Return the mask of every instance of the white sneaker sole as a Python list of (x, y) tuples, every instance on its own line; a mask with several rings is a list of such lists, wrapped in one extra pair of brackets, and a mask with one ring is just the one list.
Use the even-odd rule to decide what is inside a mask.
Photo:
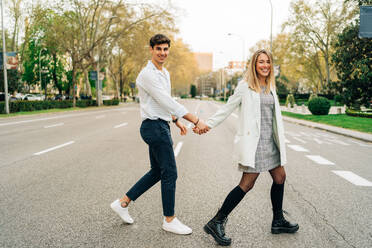
[(162, 226), (162, 229), (165, 231), (180, 235), (188, 235), (192, 234), (192, 230), (189, 232), (178, 232), (174, 230), (168, 229), (166, 227)]

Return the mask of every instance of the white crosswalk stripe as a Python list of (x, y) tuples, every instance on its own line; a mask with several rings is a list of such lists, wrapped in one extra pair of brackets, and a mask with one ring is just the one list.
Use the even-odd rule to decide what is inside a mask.
[(351, 183), (358, 186), (367, 186), (371, 187), (372, 186), (372, 182), (369, 181), (357, 175), (350, 171), (344, 171), (336, 170), (332, 170), (332, 172), (341, 177), (345, 179)]
[(307, 157), (315, 162), (319, 164), (326, 165), (334, 165), (334, 163), (318, 155), (306, 155), (306, 157)]
[(310, 151), (301, 146), (297, 145), (288, 145), (288, 147), (289, 147), (295, 151), (304, 152), (308, 152)]

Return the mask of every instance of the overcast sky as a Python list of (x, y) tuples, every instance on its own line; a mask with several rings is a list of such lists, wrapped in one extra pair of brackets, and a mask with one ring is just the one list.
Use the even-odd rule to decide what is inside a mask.
[[(214, 68), (220, 68), (227, 65), (227, 62), (231, 60), (242, 60), (243, 54), (243, 39), (245, 46), (245, 56), (249, 56), (249, 48), (253, 46), (257, 41), (264, 39), (270, 39), (270, 25), (271, 9), (269, 0), (173, 0), (172, 3), (183, 9), (184, 14), (179, 17), (178, 21), (180, 32), (180, 36), (190, 47), (194, 52), (212, 52), (214, 55)], [(273, 10), (273, 36), (281, 32), (281, 25), (288, 18), (289, 12), (289, 7), (291, 0), (272, 0)], [(234, 34), (229, 37), (228, 33)]]
[[(244, 43), (245, 57), (249, 56), (249, 48), (253, 46), (257, 41), (264, 39), (270, 39), (270, 19), (271, 13), (270, 0), (127, 0), (127, 1), (140, 3), (146, 2), (166, 6), (169, 1), (178, 8), (177, 25), (180, 31), (179, 37), (195, 52), (211, 52), (214, 56), (214, 69), (220, 68), (227, 65), (228, 61), (236, 60), (241, 61), (243, 57), (243, 41)], [(288, 17), (289, 7), (291, 0), (271, 0), (273, 7), (273, 36), (281, 32), (281, 25)], [(234, 34), (229, 37), (228, 33)], [(9, 17), (5, 14), (6, 19)], [(31, 0), (26, 1), (31, 2)]]

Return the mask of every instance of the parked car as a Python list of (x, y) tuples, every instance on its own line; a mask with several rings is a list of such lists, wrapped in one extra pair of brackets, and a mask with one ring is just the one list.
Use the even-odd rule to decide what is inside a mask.
[(102, 100), (110, 100), (113, 98), (110, 96), (106, 95), (102, 95)]
[(23, 101), (24, 100), (35, 101), (39, 101), (43, 100), (40, 94), (36, 95), (38, 94), (28, 94), (24, 95)]

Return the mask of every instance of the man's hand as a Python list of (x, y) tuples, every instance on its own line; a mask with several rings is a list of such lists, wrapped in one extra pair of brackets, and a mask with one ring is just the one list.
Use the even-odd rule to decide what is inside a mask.
[(199, 120), (197, 124), (193, 129), (193, 132), (198, 134), (200, 135), (208, 132), (210, 129), (205, 123), (204, 121), (200, 120)]
[(187, 127), (182, 123), (178, 120), (175, 124), (176, 124), (176, 125), (180, 130), (181, 131), (180, 134), (182, 135), (186, 135), (187, 133)]

